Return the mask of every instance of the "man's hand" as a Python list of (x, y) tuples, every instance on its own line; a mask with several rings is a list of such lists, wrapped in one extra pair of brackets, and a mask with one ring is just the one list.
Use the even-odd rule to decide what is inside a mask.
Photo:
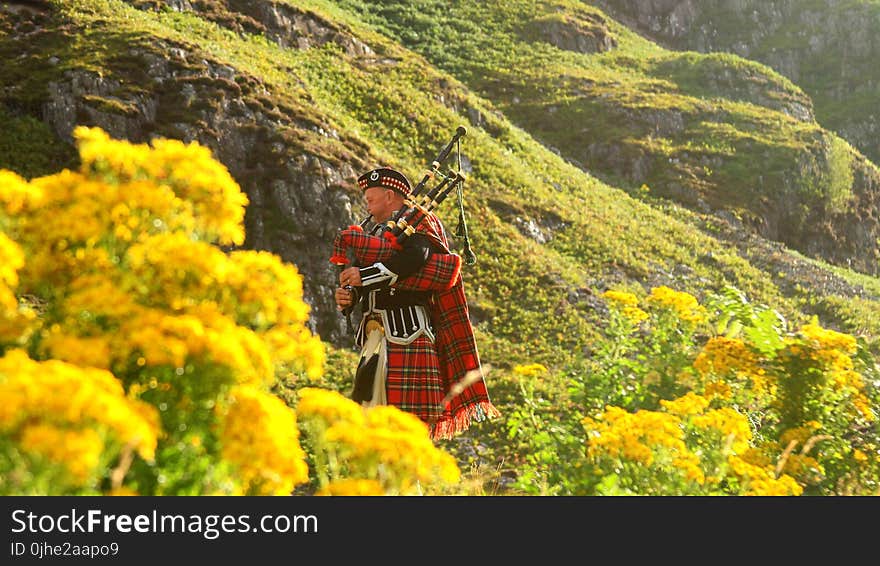
[(344, 270), (340, 273), (340, 286), (344, 287), (348, 285), (357, 287), (362, 285), (359, 267), (351, 267)]
[(340, 287), (335, 290), (335, 300), (337, 304), (337, 310), (342, 310), (352, 305), (352, 292)]

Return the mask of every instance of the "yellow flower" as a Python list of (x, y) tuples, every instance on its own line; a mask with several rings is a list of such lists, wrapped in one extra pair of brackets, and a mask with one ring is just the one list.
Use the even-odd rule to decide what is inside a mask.
[(682, 416), (701, 413), (708, 407), (709, 403), (708, 399), (693, 392), (689, 392), (684, 396), (672, 401), (666, 400), (661, 400), (660, 403), (667, 411), (676, 415)]
[(451, 484), (460, 481), (460, 472), (454, 457), (435, 446), (430, 437), (428, 426), (416, 416), (392, 406), (378, 406), (366, 409), (336, 392), (314, 388), (304, 388), (299, 391), (300, 398), (296, 409), (302, 418), (315, 420), (322, 425), (312, 432), (318, 435), (318, 444), (333, 452), (335, 458), (346, 462), (349, 469), (381, 481), (384, 492), (405, 492), (413, 488), (415, 480), (429, 484), (433, 482)]
[(639, 308), (635, 307), (623, 307), (622, 312), (623, 316), (628, 319), (631, 323), (636, 325), (650, 317), (649, 316), (648, 313)]
[(622, 457), (648, 465), (653, 462), (655, 451), (662, 448), (668, 448), (680, 454), (688, 453), (683, 441), (684, 432), (680, 419), (675, 415), (643, 410), (631, 414), (617, 407), (609, 407), (596, 419), (585, 417), (582, 421), (588, 436), (588, 455), (593, 458), (598, 458), (604, 454), (613, 458)]
[(349, 478), (345, 479), (338, 479), (330, 482), (316, 493), (316, 495), (323, 496), (376, 496), (385, 495), (385, 491), (379, 481), (370, 479), (362, 479)]
[(789, 475), (783, 474), (777, 479), (774, 474), (774, 470), (772, 466), (765, 467), (751, 464), (736, 455), (730, 455), (727, 461), (733, 474), (739, 478), (743, 485), (743, 495), (770, 496), (801, 495), (804, 489)]
[(152, 147), (142, 144), (133, 144), (120, 140), (113, 140), (99, 128), (88, 128), (80, 126), (74, 132), (82, 164), (81, 172), (85, 175), (104, 177), (120, 184), (135, 183), (145, 178), (160, 180), (183, 201), (188, 201), (199, 228), (222, 245), (242, 244), (244, 239), (243, 218), (248, 199), (224, 166), (213, 158), (209, 149), (194, 142), (187, 144), (177, 140), (157, 139), (151, 142)]
[(18, 302), (13, 291), (18, 284), (18, 272), (24, 265), (24, 256), (20, 247), (0, 231), (0, 341), (4, 340), (6, 333), (10, 334), (9, 338), (15, 337), (16, 332), (10, 332), (3, 329), (5, 318), (11, 323), (15, 320), (18, 307)]
[[(137, 314), (137, 306), (131, 294), (105, 274), (91, 274), (78, 276), (70, 282), (68, 295), (63, 304), (59, 306), (64, 314), (72, 318), (80, 316), (84, 311), (97, 316), (110, 317), (116, 319), (125, 319)], [(104, 253), (97, 252), (88, 256), (88, 260), (100, 265), (105, 261)]]
[(705, 308), (700, 305), (695, 297), (687, 293), (675, 291), (667, 286), (661, 286), (652, 289), (651, 293), (647, 299), (647, 303), (670, 309), (675, 312), (681, 320), (690, 323), (697, 323), (705, 321), (706, 317), (706, 313)]
[(800, 332), (805, 338), (811, 341), (823, 350), (839, 350), (848, 354), (854, 354), (857, 349), (857, 344), (855, 338), (849, 335), (822, 328), (817, 322), (812, 322), (801, 327)]
[(289, 495), (295, 486), (308, 480), (308, 469), (305, 459), (305, 454), (300, 445), (295, 413), (278, 398), (249, 386), (238, 386), (232, 389), (230, 403), (221, 416), (220, 431), (223, 458), (236, 466), (240, 480), (245, 492), (260, 495)]
[(730, 438), (732, 442), (731, 446), (734, 452), (740, 453), (748, 449), (748, 443), (752, 438), (752, 430), (747, 417), (728, 407), (717, 409), (709, 411), (702, 415), (696, 416), (691, 419), (692, 424), (700, 428), (707, 428), (717, 430), (726, 438)]
[(0, 212), (4, 212), (11, 216), (18, 215), (23, 211), (39, 205), (42, 199), (42, 192), (39, 187), (30, 184), (24, 179), (12, 171), (6, 170), (0, 170)]
[(759, 373), (758, 358), (741, 340), (722, 336), (716, 336), (709, 339), (694, 361), (693, 367), (703, 375), (715, 374), (720, 376), (730, 371), (735, 371), (738, 375), (753, 376)]
[(602, 296), (613, 303), (620, 308), (627, 307), (636, 307), (640, 301), (638, 299), (634, 294), (620, 291), (609, 290), (604, 292)]
[(674, 459), (673, 465), (685, 472), (685, 477), (687, 480), (695, 482), (702, 485), (706, 482), (706, 478), (705, 474), (699, 465), (700, 463), (699, 458), (692, 454), (688, 453)]
[(274, 379), (274, 364), (267, 345), (254, 331), (236, 324), (210, 304), (201, 304), (191, 309), (191, 314), (169, 315), (162, 311), (141, 308), (121, 325), (121, 332), (117, 335), (113, 351), (124, 360), (137, 351), (147, 366), (169, 365), (182, 368), (188, 358), (221, 365), (231, 369), (237, 383), (270, 384)]
[(708, 397), (719, 397), (722, 399), (728, 399), (731, 397), (732, 393), (730, 386), (726, 383), (722, 381), (714, 381), (706, 384), (704, 391), (704, 394)]
[(6, 236), (7, 235), (0, 231), (0, 285), (5, 285), (11, 288), (15, 288), (18, 284), (18, 271), (23, 267), (25, 262), (23, 253), (19, 245)]
[(51, 353), (50, 357), (84, 367), (91, 367), (103, 369), (110, 369), (110, 353), (108, 341), (102, 337), (78, 337), (65, 335), (59, 332), (52, 332), (45, 337), (41, 346)]
[(513, 372), (518, 375), (524, 377), (537, 377), (541, 375), (544, 375), (549, 371), (544, 365), (537, 363), (522, 365), (517, 365), (513, 368)]
[(267, 346), (270, 353), (276, 364), (289, 364), (290, 368), (302, 370), (312, 379), (321, 377), (326, 359), (326, 348), (318, 336), (313, 335), (305, 325), (301, 324), (292, 325), (286, 324), (277, 324), (259, 335)]
[(363, 424), (365, 420), (363, 408), (358, 404), (335, 391), (318, 388), (304, 388), (299, 391), (299, 400), (297, 406), (297, 411), (302, 418), (311, 417), (318, 417), (322, 419), (328, 424), (339, 422), (347, 422), (357, 424)]
[(875, 414), (874, 410), (871, 406), (870, 400), (864, 394), (857, 394), (852, 401), (854, 406), (864, 419), (872, 422), (875, 418)]
[(785, 431), (780, 435), (779, 439), (780, 445), (787, 446), (793, 441), (802, 446), (806, 444), (807, 440), (813, 436), (814, 428), (810, 426), (793, 427)]
[(824, 468), (815, 458), (795, 453), (790, 453), (784, 462), (783, 471), (794, 477), (799, 478), (804, 482), (815, 483), (821, 480), (824, 476), (825, 471)]
[(21, 433), (20, 445), (27, 452), (43, 456), (54, 462), (64, 465), (78, 483), (83, 483), (93, 474), (98, 466), (104, 446), (99, 434), (92, 429), (72, 430), (64, 430), (51, 425), (43, 424), (25, 425)]
[(393, 406), (377, 406), (370, 409), (365, 412), (367, 426), (383, 429), (395, 432), (408, 433), (419, 435), (424, 435), (429, 433), (429, 429), (423, 421), (413, 414), (408, 412), (402, 411)]
[[(228, 386), (248, 385), (261, 392), (281, 375), (291, 376), (302, 370), (317, 378), (323, 369), (326, 348), (309, 329), (309, 304), (304, 300), (302, 278), (296, 267), (267, 252), (244, 251), (226, 252), (219, 247), (243, 243), (246, 196), (226, 169), (200, 144), (158, 139), (144, 145), (113, 139), (101, 129), (79, 127), (74, 131), (82, 167), (27, 181), (10, 172), (0, 172), (0, 347), (0, 399), (0, 434), (17, 444), (26, 435), (34, 459), (46, 458), (50, 426), (70, 434), (93, 429), (104, 443), (100, 458), (115, 456), (122, 446), (132, 444), (145, 459), (154, 457), (160, 432), (158, 410), (137, 399), (158, 399), (186, 422), (186, 412), (210, 404), (224, 410), (217, 420), (255, 426), (261, 420), (279, 425), (254, 434), (252, 446), (227, 435), (224, 455), (213, 441), (195, 447), (214, 464), (226, 456), (242, 472), (237, 489), (253, 492), (282, 492), (305, 477), (304, 460), (298, 465), (286, 445), (296, 435), (294, 414), (244, 389), (236, 389), (230, 405), (221, 396)], [(23, 353), (9, 350), (14, 346), (30, 348), (54, 360), (37, 364)], [(169, 431), (167, 437), (188, 442), (194, 432)], [(26, 282), (28, 292), (40, 296), (15, 297), (19, 279)], [(127, 372), (118, 381), (106, 368)], [(189, 395), (205, 395), (205, 404)], [(126, 396), (122, 381), (131, 386)]]
[(144, 459), (150, 460), (154, 457), (158, 431), (158, 415), (153, 407), (127, 398), (120, 383), (112, 374), (103, 370), (82, 368), (59, 361), (34, 362), (21, 350), (12, 350), (0, 359), (0, 396), (4, 401), (0, 405), (0, 431), (15, 431), (24, 426), (39, 423), (80, 428), (97, 427), (108, 432), (122, 444), (133, 444)]
[(760, 449), (754, 447), (750, 447), (740, 454), (740, 458), (745, 462), (754, 466), (767, 469), (772, 467), (773, 464), (771, 458)]

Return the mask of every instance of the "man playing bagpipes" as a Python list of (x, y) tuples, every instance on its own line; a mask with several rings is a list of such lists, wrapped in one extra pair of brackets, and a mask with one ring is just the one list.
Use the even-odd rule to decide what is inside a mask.
[(413, 207), (411, 184), (401, 172), (381, 166), (360, 176), (357, 183), (363, 192), (370, 218), (380, 227), (406, 210), (415, 211), (406, 230), (399, 229), (406, 223), (403, 219), (396, 230), (386, 230), (384, 237), (365, 233), (362, 226), (352, 226), (337, 235), (331, 262), (343, 267), (335, 294), (338, 309), (346, 313), (359, 302), (363, 315), (354, 337), (361, 353), (351, 397), (366, 406), (387, 404), (415, 414), (428, 424), (433, 439), (450, 438), (468, 428), (471, 424), (500, 414), (490, 401), (483, 377), (460, 275), (461, 257), (450, 252), (445, 230), (437, 216), (423, 207)]

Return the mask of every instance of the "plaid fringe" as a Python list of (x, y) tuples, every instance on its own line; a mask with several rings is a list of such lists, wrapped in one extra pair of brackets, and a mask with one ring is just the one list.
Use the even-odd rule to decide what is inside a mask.
[(430, 426), (431, 432), (431, 437), (433, 440), (450, 439), (469, 428), (472, 423), (479, 422), (501, 416), (500, 411), (488, 400), (484, 400), (460, 408), (455, 415), (444, 416), (437, 422)]

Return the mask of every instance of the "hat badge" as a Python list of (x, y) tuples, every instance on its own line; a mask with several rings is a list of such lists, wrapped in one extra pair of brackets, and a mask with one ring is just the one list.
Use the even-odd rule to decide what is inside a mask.
[(379, 175), (378, 171), (373, 171), (370, 176), (370, 180), (372, 181), (376, 181), (379, 177)]

